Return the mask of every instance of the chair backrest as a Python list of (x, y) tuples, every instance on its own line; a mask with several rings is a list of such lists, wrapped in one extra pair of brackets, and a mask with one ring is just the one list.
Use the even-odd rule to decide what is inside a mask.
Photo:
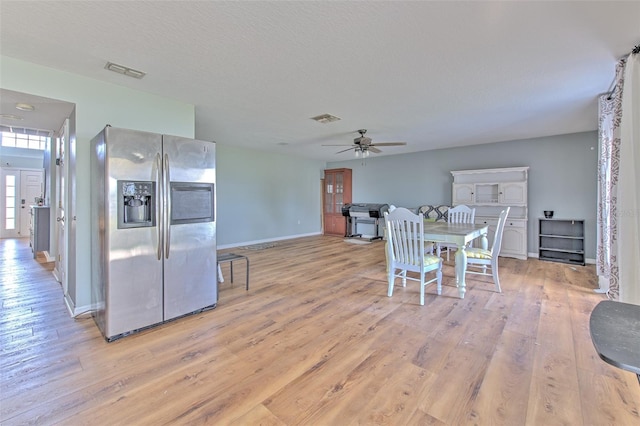
[(391, 212), (385, 212), (385, 219), (387, 234), (387, 239), (388, 253), (393, 262), (397, 267), (404, 266), (411, 271), (423, 265), (425, 253), (424, 234), (424, 219), (421, 215), (415, 214), (405, 208), (399, 207)]
[(492, 258), (500, 253), (500, 250), (502, 241), (502, 237), (507, 217), (510, 211), (510, 207), (508, 207), (500, 213), (499, 219), (494, 236), (494, 241), (491, 250)]
[(453, 223), (474, 223), (475, 215), (475, 208), (471, 208), (465, 205), (459, 205), (448, 210), (448, 222)]

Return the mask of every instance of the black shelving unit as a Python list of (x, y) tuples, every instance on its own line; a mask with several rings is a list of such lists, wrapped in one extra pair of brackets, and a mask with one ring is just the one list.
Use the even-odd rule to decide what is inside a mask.
[(578, 265), (585, 265), (584, 246), (584, 220), (578, 219), (553, 219), (539, 218), (539, 259)]

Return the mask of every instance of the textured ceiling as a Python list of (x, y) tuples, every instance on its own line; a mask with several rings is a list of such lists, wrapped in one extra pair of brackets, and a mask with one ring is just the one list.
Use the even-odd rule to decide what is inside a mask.
[[(210, 2), (206, 1), (48, 1), (0, 1), (0, 54), (183, 101), (196, 106), (196, 137), (222, 143), (327, 160), (352, 159), (353, 152), (335, 154), (341, 147), (322, 147), (323, 144), (351, 144), (357, 129), (366, 128), (374, 142), (407, 141), (407, 147), (383, 147), (383, 155), (593, 130), (597, 128), (596, 97), (610, 88), (617, 60), (640, 42), (640, 1), (541, 2), (329, 1)], [(107, 60), (146, 72), (143, 80), (132, 79), (103, 69)], [(310, 117), (326, 113), (334, 114), (343, 120), (328, 124), (313, 122)]]

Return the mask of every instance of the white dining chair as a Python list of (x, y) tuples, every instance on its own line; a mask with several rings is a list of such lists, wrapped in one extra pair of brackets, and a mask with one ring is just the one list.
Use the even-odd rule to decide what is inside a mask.
[[(392, 296), (394, 288), (395, 278), (401, 278), (403, 287), (406, 287), (407, 279), (420, 282), (420, 305), (424, 305), (425, 286), (437, 280), (437, 294), (441, 295), (442, 271), (442, 258), (425, 253), (424, 222), (422, 215), (414, 214), (406, 208), (397, 207), (393, 212), (384, 212), (387, 236), (387, 245), (388, 297)], [(427, 281), (425, 277), (427, 272), (435, 271), (436, 276)], [(406, 275), (408, 271), (419, 273), (419, 278), (413, 278)]]
[[(475, 219), (475, 208), (471, 208), (465, 205), (458, 205), (458, 206), (450, 208), (447, 213), (449, 223), (462, 223), (473, 224)], [(450, 258), (450, 252), (457, 250), (457, 245), (449, 243), (436, 243), (436, 254), (440, 257), (442, 250), (445, 250), (447, 255), (447, 262)]]
[(469, 248), (465, 249), (467, 256), (467, 266), (466, 273), (469, 274), (492, 276), (497, 292), (501, 293), (501, 289), (498, 272), (498, 260), (501, 247), (502, 237), (507, 217), (511, 208), (508, 207), (500, 213), (499, 219), (494, 236), (494, 240), (491, 249), (488, 250), (479, 248)]

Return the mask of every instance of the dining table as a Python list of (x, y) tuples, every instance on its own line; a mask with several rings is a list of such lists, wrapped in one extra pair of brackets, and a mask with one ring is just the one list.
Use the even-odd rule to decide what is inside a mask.
[(467, 266), (467, 258), (466, 249), (469, 243), (474, 240), (480, 238), (480, 247), (487, 250), (488, 244), (487, 236), (488, 230), (488, 225), (483, 225), (445, 222), (434, 222), (425, 220), (424, 225), (424, 235), (425, 241), (444, 243), (451, 243), (457, 246), (455, 257), (455, 261), (456, 283), (460, 298), (463, 299), (466, 292), (466, 285), (465, 278)]

